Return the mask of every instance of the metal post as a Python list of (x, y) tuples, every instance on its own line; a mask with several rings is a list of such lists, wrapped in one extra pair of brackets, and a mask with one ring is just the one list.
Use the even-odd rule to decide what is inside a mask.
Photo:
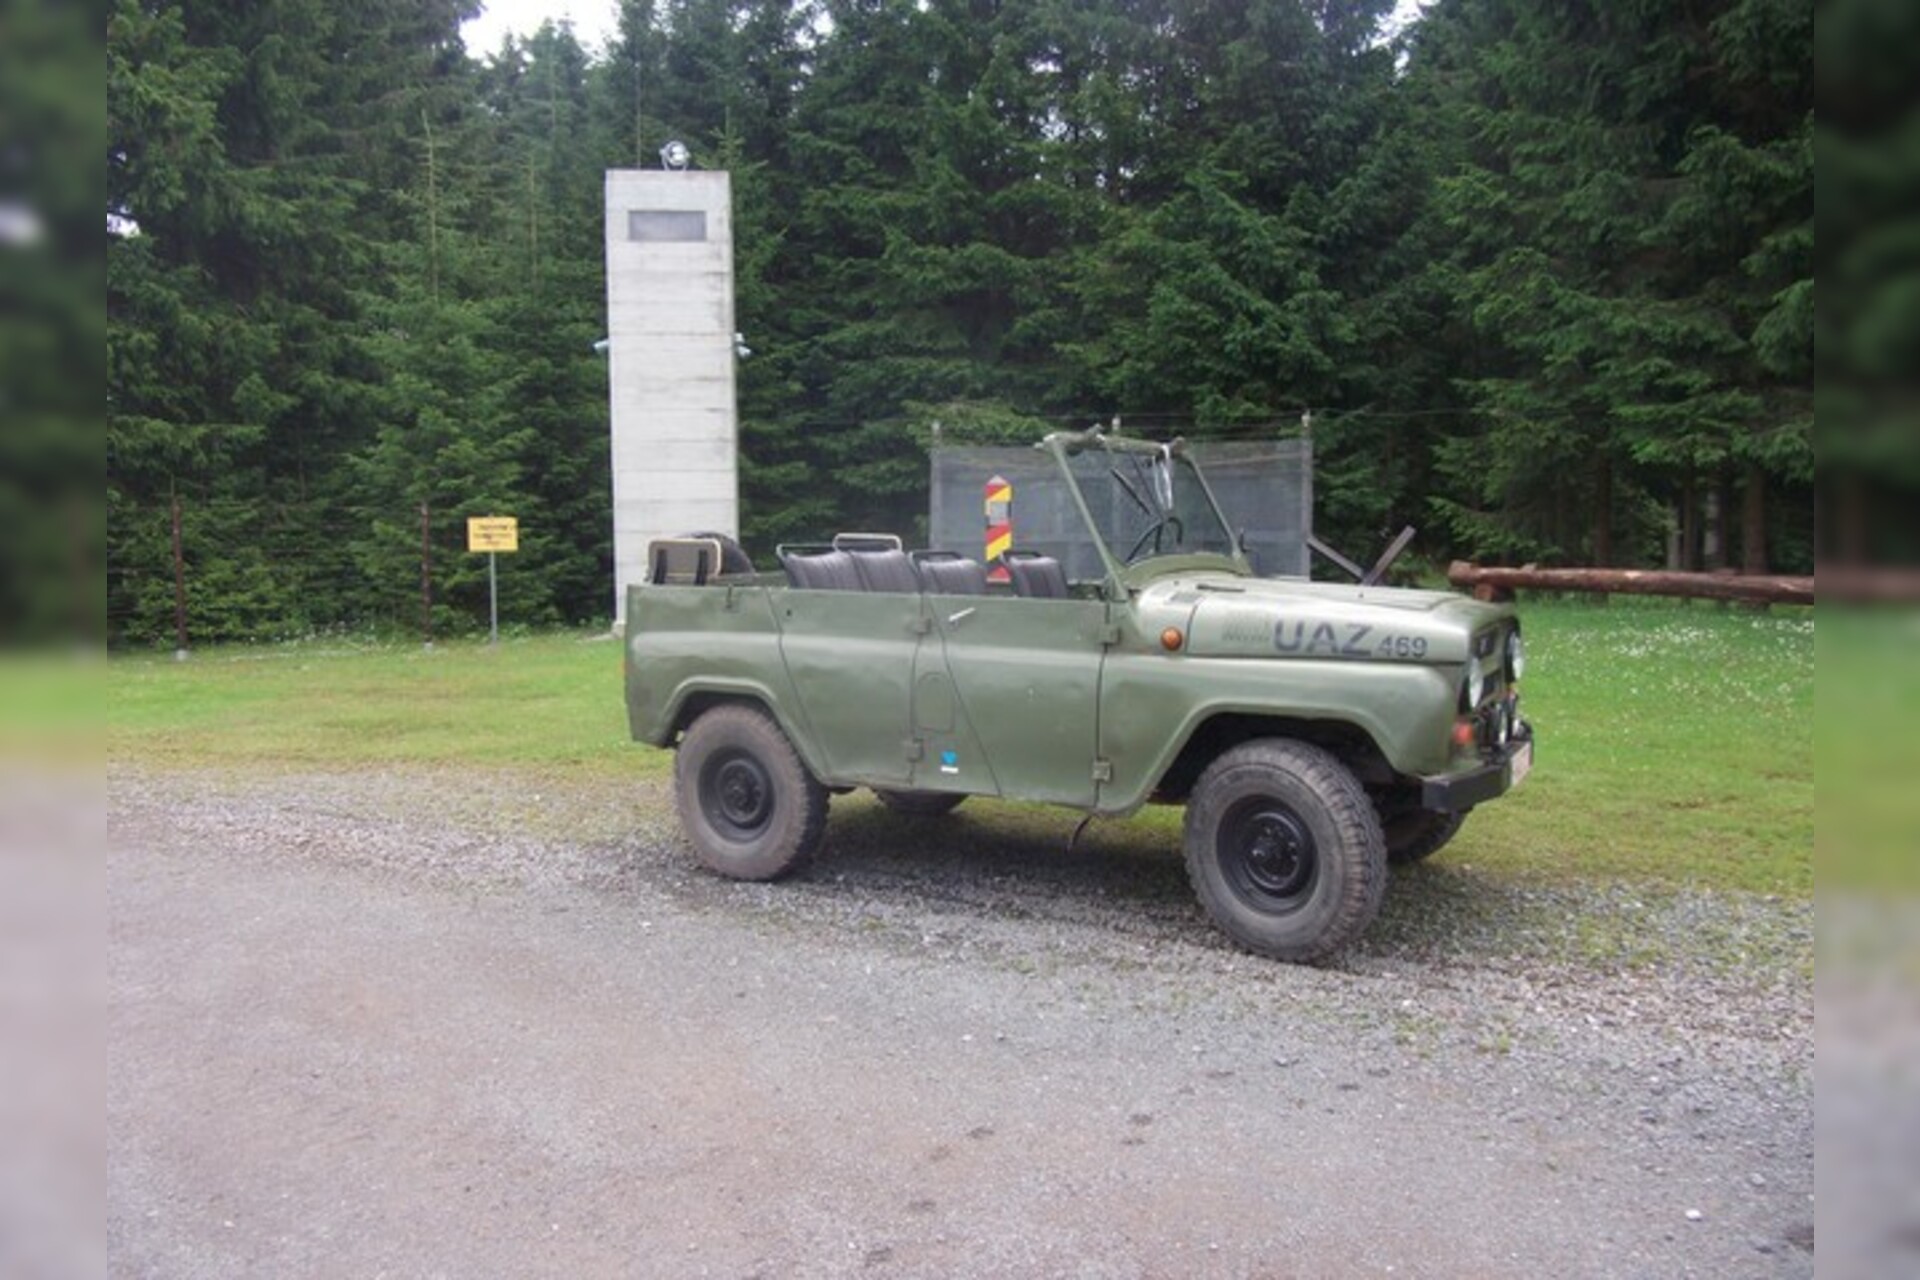
[(433, 643), (432, 617), (431, 575), (430, 506), (425, 500), (420, 505), (421, 539), (421, 622), (424, 646), (430, 648)]
[(490, 645), (497, 645), (498, 639), (497, 576), (497, 554), (490, 551), (488, 555), (489, 561), (489, 587)]
[(171, 539), (175, 586), (175, 602), (176, 660), (184, 660), (187, 656), (186, 603), (184, 585), (184, 567), (181, 506), (176, 489), (171, 494)]
[(983, 489), (984, 539), (984, 560), (989, 567), (988, 580), (992, 582), (1006, 582), (1011, 579), (1004, 555), (1012, 546), (1014, 533), (1012, 509), (1013, 503), (1013, 485), (997, 473), (987, 481)]

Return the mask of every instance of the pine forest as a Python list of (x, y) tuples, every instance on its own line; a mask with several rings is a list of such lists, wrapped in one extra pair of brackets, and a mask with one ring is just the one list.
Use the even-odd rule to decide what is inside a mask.
[(1121, 418), (1130, 433), (1212, 440), (1312, 431), (1320, 535), (1369, 558), (1403, 523), (1420, 526), (1414, 559), (1809, 572), (1814, 558), (1813, 9), (1803, 0), (1437, 0), (1396, 28), (1392, 0), (626, 0), (604, 50), (553, 24), (489, 50), (461, 43), (475, 0), (116, 0), (107, 19), (107, 615), (114, 645), (174, 643), (177, 554), (184, 563), (194, 643), (279, 639), (335, 630), (454, 633), (486, 625), (486, 562), (462, 552), (467, 515), (516, 512), (522, 551), (501, 584), (501, 615), (531, 626), (605, 622), (612, 602), (602, 205), (605, 169), (658, 166), (662, 144), (683, 139), (697, 166), (733, 174), (743, 541), (752, 554), (842, 528), (925, 529), (929, 428), (988, 443)]

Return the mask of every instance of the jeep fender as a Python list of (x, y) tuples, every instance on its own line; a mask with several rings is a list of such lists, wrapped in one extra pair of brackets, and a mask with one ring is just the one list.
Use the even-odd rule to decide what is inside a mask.
[[(1272, 722), (1275, 735), (1330, 739), (1358, 736), (1396, 773), (1415, 776), (1444, 768), (1457, 690), (1445, 669), (1404, 665), (1367, 667), (1299, 662), (1279, 663), (1205, 658), (1109, 663), (1101, 711), (1101, 756), (1111, 764), (1112, 778), (1101, 790), (1099, 809), (1104, 812), (1128, 812), (1146, 802), (1208, 724), (1222, 720)], [(1153, 754), (1130, 752), (1127, 746), (1152, 743)], [(1261, 674), (1273, 676), (1271, 690), (1258, 688)]]
[(669, 747), (693, 720), (712, 707), (729, 703), (755, 705), (772, 716), (809, 771), (817, 779), (826, 779), (826, 764), (813, 749), (812, 735), (804, 721), (804, 714), (797, 703), (783, 700), (766, 684), (748, 680), (689, 679), (677, 686), (667, 700), (665, 713), (659, 721), (666, 729), (651, 745)]

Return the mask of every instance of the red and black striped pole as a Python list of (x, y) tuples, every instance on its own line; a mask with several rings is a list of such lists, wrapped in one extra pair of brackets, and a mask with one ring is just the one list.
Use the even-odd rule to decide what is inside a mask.
[(1010, 579), (1003, 555), (1012, 547), (1013, 535), (1012, 509), (1013, 491), (1011, 483), (1002, 477), (995, 475), (985, 484), (983, 496), (985, 533), (984, 545), (989, 581), (1003, 583)]

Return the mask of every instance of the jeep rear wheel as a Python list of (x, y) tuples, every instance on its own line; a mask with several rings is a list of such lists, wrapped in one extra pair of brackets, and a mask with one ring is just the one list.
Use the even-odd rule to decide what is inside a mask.
[(675, 759), (676, 805), (682, 825), (703, 864), (722, 875), (745, 880), (770, 880), (785, 874), (814, 853), (822, 838), (828, 806), (827, 792), (811, 775), (778, 725), (757, 708), (736, 705), (719, 707), (701, 714), (685, 732)]
[(1412, 809), (1382, 816), (1382, 822), (1389, 862), (1398, 865), (1409, 865), (1423, 860), (1440, 851), (1460, 830), (1467, 816), (1465, 812), (1452, 813), (1421, 809)]
[(903, 815), (932, 817), (943, 815), (953, 810), (967, 798), (965, 794), (915, 790), (901, 790), (874, 788), (874, 794), (886, 808)]
[(1305, 962), (1322, 959), (1353, 941), (1378, 914), (1386, 882), (1386, 851), (1378, 817), (1363, 788), (1345, 766), (1319, 747), (1291, 740), (1269, 739), (1247, 742), (1222, 754), (1204, 771), (1195, 786), (1186, 813), (1183, 845), (1189, 878), (1200, 901), (1217, 926), (1248, 950), (1283, 960)]

